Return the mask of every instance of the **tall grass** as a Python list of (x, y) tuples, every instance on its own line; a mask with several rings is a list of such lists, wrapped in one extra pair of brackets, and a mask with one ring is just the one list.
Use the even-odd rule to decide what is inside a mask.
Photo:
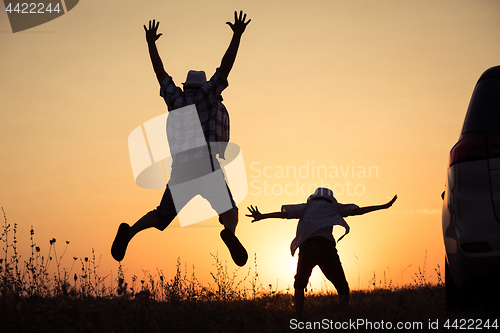
[[(109, 331), (132, 332), (138, 331), (161, 332), (277, 332), (289, 330), (290, 319), (295, 317), (293, 302), (293, 291), (289, 289), (279, 291), (278, 285), (265, 288), (259, 280), (256, 255), (253, 267), (230, 270), (217, 254), (212, 254), (213, 266), (210, 283), (204, 285), (196, 278), (194, 265), (189, 268), (178, 259), (174, 276), (168, 277), (159, 269), (154, 273), (145, 270), (140, 277), (134, 275), (130, 280), (126, 280), (123, 266), (119, 265), (116, 276), (100, 276), (100, 259), (93, 251), (89, 257), (64, 259), (70, 241), (63, 242), (62, 252), (59, 247), (60, 242), (53, 238), (49, 240), (45, 256), (41, 245), (36, 244), (34, 229), (30, 229), (30, 250), (28, 260), (22, 260), (17, 249), (17, 224), (10, 224), (2, 207), (4, 220), (0, 236), (3, 245), (0, 260), (0, 332), (48, 331), (75, 332), (105, 332)], [(446, 311), (443, 282), (439, 266), (435, 270), (438, 277), (438, 285), (432, 285), (426, 281), (426, 261), (414, 276), (412, 286), (398, 287), (384, 271), (382, 277), (373, 276), (368, 290), (356, 290), (351, 293), (351, 311), (347, 314), (338, 312), (338, 295), (308, 287), (304, 309), (307, 320), (344, 320), (348, 317), (356, 319), (394, 321), (409, 320), (426, 322), (430, 319), (444, 320), (463, 316), (486, 319), (496, 315), (478, 308), (465, 313), (451, 313)], [(62, 261), (70, 264), (68, 268), (63, 267)]]
[[(125, 277), (124, 268), (120, 263), (115, 279), (111, 275), (101, 276), (100, 271), (101, 257), (97, 258), (93, 249), (90, 256), (82, 258), (72, 257), (69, 270), (61, 265), (70, 242), (63, 243), (64, 249), (58, 254), (57, 242), (55, 238), (50, 239), (46, 255), (42, 255), (42, 247), (35, 242), (35, 232), (32, 226), (30, 230), (30, 254), (26, 261), (21, 260), (17, 246), (17, 223), (10, 224), (2, 207), (3, 221), (0, 238), (3, 244), (3, 254), (0, 260), (0, 296), (14, 295), (18, 297), (47, 297), (68, 296), (76, 298), (102, 298), (111, 297), (132, 298), (136, 297), (149, 298), (158, 301), (224, 301), (248, 299), (294, 293), (289, 287), (282, 291), (278, 290), (278, 282), (274, 288), (271, 284), (265, 289), (260, 281), (257, 266), (257, 256), (254, 257), (253, 273), (251, 266), (246, 272), (242, 267), (230, 272), (226, 263), (221, 261), (218, 254), (212, 254), (214, 270), (209, 273), (213, 281), (205, 286), (196, 278), (194, 264), (189, 272), (186, 264), (182, 265), (178, 257), (174, 276), (169, 278), (158, 268), (155, 274), (143, 270), (143, 275), (139, 279), (135, 274), (128, 282)], [(384, 271), (382, 277), (377, 277), (374, 272), (367, 291), (382, 289), (395, 291), (401, 288)], [(404, 288), (418, 288), (431, 286), (427, 281), (426, 268), (427, 254), (426, 252), (423, 268), (419, 267), (413, 278), (413, 284)], [(310, 284), (306, 290), (306, 295), (328, 295), (328, 281), (324, 280), (320, 290), (314, 290)], [(440, 288), (444, 285), (440, 270), (439, 264), (435, 270)]]
[[(62, 267), (62, 262), (70, 242), (65, 242), (63, 251), (58, 254), (57, 242), (55, 238), (50, 239), (47, 254), (43, 256), (41, 247), (35, 241), (35, 232), (32, 226), (30, 230), (30, 257), (23, 261), (18, 253), (17, 240), (17, 224), (10, 224), (2, 207), (4, 223), (1, 229), (0, 239), (3, 244), (3, 255), (0, 259), (0, 295), (4, 296), (27, 297), (49, 297), (68, 296), (76, 298), (104, 298), (114, 297), (131, 298), (136, 297), (149, 298), (159, 301), (180, 301), (207, 300), (225, 301), (255, 297), (262, 292), (257, 272), (250, 280), (251, 268), (239, 278), (240, 267), (230, 273), (226, 263), (222, 262), (217, 254), (212, 254), (214, 271), (210, 273), (212, 282), (206, 287), (196, 278), (194, 264), (190, 274), (186, 263), (183, 268), (179, 257), (177, 262), (175, 275), (169, 279), (158, 268), (156, 274), (152, 274), (147, 271), (143, 271), (143, 278), (138, 278), (135, 274), (130, 282), (125, 279), (124, 268), (120, 263), (116, 277), (112, 282), (109, 274), (101, 277), (100, 270), (101, 257), (97, 258), (93, 249), (91, 256), (82, 258), (73, 257), (70, 268)], [(246, 282), (251, 283), (251, 288), (245, 288)], [(257, 268), (255, 256), (255, 270)]]

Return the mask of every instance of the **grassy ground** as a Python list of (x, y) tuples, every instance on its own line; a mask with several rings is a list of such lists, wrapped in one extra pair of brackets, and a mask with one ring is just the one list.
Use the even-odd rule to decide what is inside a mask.
[(364, 323), (356, 327), (358, 331), (386, 331), (390, 324), (394, 329), (399, 322), (407, 326), (409, 332), (428, 331), (429, 324), (438, 321), (438, 330), (432, 331), (446, 332), (455, 331), (452, 326), (448, 329), (444, 327), (447, 320), (450, 325), (457, 319), (457, 331), (462, 321), (467, 320), (465, 327), (474, 319), (474, 328), (482, 320), (490, 319), (490, 325), (498, 315), (498, 311), (489, 311), (479, 308), (455, 312), (446, 311), (444, 299), (444, 288), (439, 285), (393, 290), (354, 291), (351, 296), (351, 310), (347, 313), (337, 312), (337, 295), (311, 295), (306, 298), (305, 309), (306, 313), (300, 321), (295, 320), (292, 295), (286, 294), (262, 295), (254, 299), (214, 300), (179, 300), (157, 301), (146, 295), (130, 297), (83, 298), (66, 296), (48, 297), (15, 297), (3, 296), (0, 302), (0, 332), (285, 332), (314, 327), (314, 322), (322, 323), (319, 328), (335, 329), (335, 325), (358, 323)]
[[(74, 258), (70, 269), (61, 267), (61, 260), (69, 243), (63, 244), (65, 250), (56, 252), (56, 239), (50, 239), (47, 255), (43, 256), (42, 251), (34, 241), (34, 230), (30, 232), (31, 256), (23, 261), (17, 251), (16, 225), (10, 225), (4, 214), (4, 225), (0, 237), (3, 244), (4, 257), (0, 259), (0, 332), (227, 332), (282, 332), (319, 329), (328, 330), (349, 330), (384, 332), (401, 325), (408, 332), (428, 331), (441, 332), (462, 331), (466, 328), (494, 331), (498, 329), (498, 309), (486, 309), (478, 305), (457, 312), (447, 311), (445, 301), (445, 290), (437, 268), (439, 284), (433, 286), (426, 283), (424, 270), (414, 276), (414, 284), (405, 288), (394, 288), (390, 281), (376, 285), (375, 276), (370, 290), (351, 292), (349, 313), (338, 312), (338, 296), (310, 291), (306, 294), (303, 319), (296, 319), (291, 291), (279, 291), (262, 288), (258, 279), (256, 259), (254, 273), (249, 272), (243, 279), (236, 279), (236, 272), (228, 272), (227, 267), (214, 255), (214, 270), (211, 274), (213, 281), (208, 285), (203, 285), (178, 262), (176, 274), (169, 279), (160, 271), (141, 280), (133, 276), (132, 281), (126, 281), (121, 265), (114, 280), (99, 275), (99, 261), (93, 253), (90, 257)], [(250, 288), (242, 287), (249, 284)]]

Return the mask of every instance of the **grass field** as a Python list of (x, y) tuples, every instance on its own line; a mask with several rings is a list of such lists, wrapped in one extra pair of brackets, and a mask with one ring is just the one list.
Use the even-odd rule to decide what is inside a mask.
[[(0, 332), (286, 332), (317, 327), (328, 330), (341, 328), (362, 331), (386, 331), (388, 327), (395, 329), (399, 325), (409, 332), (428, 331), (429, 325), (436, 324), (438, 329), (433, 331), (445, 332), (458, 331), (460, 326), (467, 327), (480, 327), (484, 330), (496, 331), (495, 320), (498, 316), (498, 311), (488, 311), (480, 308), (467, 310), (460, 312), (447, 312), (444, 300), (444, 288), (440, 286), (427, 286), (423, 287), (394, 290), (379, 289), (370, 291), (354, 291), (351, 296), (351, 307), (348, 313), (337, 312), (337, 295), (310, 295), (306, 298), (305, 315), (299, 322), (295, 318), (292, 295), (279, 293), (272, 295), (261, 295), (255, 299), (211, 300), (175, 300), (157, 301), (148, 295), (140, 294), (133, 297), (104, 297), (100, 298), (75, 296), (37, 297), (17, 297), (10, 295), (3, 295), (1, 300), (0, 325)], [(489, 319), (488, 330), (484, 326)], [(450, 325), (449, 329), (445, 328), (446, 322)]]
[[(260, 285), (257, 273), (251, 274), (249, 269), (247, 276), (237, 280), (235, 272), (228, 272), (227, 267), (213, 254), (214, 270), (211, 274), (213, 281), (208, 285), (203, 285), (178, 261), (176, 273), (173, 277), (167, 277), (160, 271), (140, 279), (133, 277), (131, 281), (126, 281), (121, 265), (113, 282), (99, 276), (99, 263), (94, 254), (89, 258), (73, 258), (73, 266), (68, 269), (59, 265), (66, 250), (56, 253), (56, 239), (49, 240), (50, 248), (47, 256), (42, 256), (33, 239), (34, 231), (31, 231), (31, 256), (25, 261), (21, 261), (17, 251), (16, 225), (9, 225), (6, 218), (0, 238), (3, 243), (4, 256), (0, 260), (0, 332), (275, 332), (327, 330), (349, 330), (382, 332), (399, 328), (409, 332), (428, 331), (441, 332), (462, 331), (466, 328), (485, 331), (498, 331), (498, 308), (485, 308), (476, 303), (458, 312), (446, 310), (445, 288), (437, 267), (439, 283), (435, 285), (426, 284), (425, 272), (416, 273), (412, 284), (402, 288), (392, 287), (391, 282), (374, 280), (370, 289), (351, 293), (349, 312), (339, 312), (338, 307), (338, 295), (311, 290), (307, 291), (303, 318), (297, 319), (294, 312), (292, 290), (277, 291)], [(75, 265), (77, 273), (72, 273)]]

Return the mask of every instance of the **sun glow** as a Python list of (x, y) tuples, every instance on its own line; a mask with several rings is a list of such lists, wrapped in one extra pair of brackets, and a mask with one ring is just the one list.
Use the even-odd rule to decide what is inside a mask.
[(294, 275), (296, 274), (298, 258), (298, 254), (294, 254), (296, 255), (292, 257), (291, 256), (288, 258), (287, 263), (288, 273)]
[[(290, 244), (295, 235), (298, 220), (271, 219), (252, 224), (246, 206), (258, 206), (261, 212), (279, 212), (281, 205), (302, 203), (319, 186), (331, 187), (339, 202), (367, 206), (380, 204), (397, 194), (400, 198), (391, 209), (345, 219), (352, 231), (336, 246), (351, 289), (367, 289), (377, 285), (411, 283), (419, 268), (426, 267), (428, 281), (438, 281), (434, 269), (438, 263), (443, 271), (444, 250), (440, 212), (449, 150), (456, 142), (476, 79), (485, 69), (498, 64), (500, 30), (498, 26), (500, 2), (414, 1), (401, 6), (401, 1), (322, 1), (308, 2), (246, 2), (244, 9), (252, 20), (245, 34), (223, 98), (230, 115), (231, 141), (241, 147), (248, 181), (248, 195), (241, 203), (237, 235), (250, 256), (238, 279), (255, 267), (262, 285), (284, 290), (293, 283), (298, 255), (290, 256)], [(127, 139), (133, 129), (167, 111), (148, 54), (143, 27), (156, 12), (163, 36), (156, 42), (167, 72), (180, 85), (189, 69), (204, 69), (211, 76), (228, 45), (232, 30), (224, 23), (232, 18), (234, 1), (205, 2), (196, 7), (189, 2), (156, 1), (154, 6), (123, 6), (116, 0), (103, 7), (100, 1), (76, 7), (70, 14), (26, 32), (12, 34), (6, 11), (0, 11), (0, 83), (1, 123), (0, 205), (5, 208), (10, 223), (18, 225), (19, 249), (25, 259), (31, 255), (30, 243), (23, 238), (33, 227), (39, 245), (53, 238), (71, 240), (65, 259), (88, 256), (91, 250), (102, 256), (101, 271), (115, 273), (119, 265), (110, 254), (111, 243), (121, 222), (133, 223), (159, 204), (164, 191), (139, 188), (134, 181)], [(135, 237), (122, 264), (131, 276), (161, 269), (169, 278), (175, 275), (177, 259), (196, 268), (196, 275), (203, 284), (212, 283), (213, 253), (232, 270), (237, 268), (219, 234), (221, 227), (216, 217), (182, 229), (177, 218), (163, 233), (151, 228)], [(319, 267), (314, 269), (310, 281), (317, 291), (325, 279)], [(334, 228), (334, 236), (337, 240), (345, 230)], [(119, 5), (119, 15), (108, 14)], [(102, 25), (107, 26), (107, 34), (102, 34)], [(329, 291), (335, 288), (326, 280)]]

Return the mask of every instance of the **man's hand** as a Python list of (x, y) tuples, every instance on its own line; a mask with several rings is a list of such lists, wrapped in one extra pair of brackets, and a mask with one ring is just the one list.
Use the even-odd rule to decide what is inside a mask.
[(251, 207), (247, 207), (251, 214), (247, 215), (249, 214), (245, 215), (248, 217), (252, 217), (255, 219), (250, 222), (255, 222), (260, 220), (263, 219), (263, 214), (260, 213), (256, 205), (255, 209), (253, 206), (249, 206)]
[(156, 41), (162, 34), (157, 34), (157, 30), (159, 25), (159, 23), (158, 21), (155, 25), (155, 20), (151, 21), (150, 19), (149, 24), (149, 30), (147, 29), (145, 25), (144, 24), (144, 29), (146, 32), (146, 39), (148, 43), (151, 43)]
[(393, 204), (397, 199), (397, 195), (395, 195), (391, 201), (390, 201), (384, 205), (384, 208), (388, 208), (392, 206)]
[(233, 35), (230, 44), (223, 57), (221, 63), (219, 70), (219, 74), (223, 80), (227, 80), (229, 74), (234, 64), (237, 53), (242, 35), (245, 30), (246, 26), (250, 23), (251, 19), (245, 22), (246, 18), (246, 14), (242, 15), (244, 14), (240, 10), (239, 19), (236, 10), (234, 14), (235, 20), (234, 24), (230, 22), (225, 22), (230, 26), (233, 31)]
[(168, 75), (164, 69), (163, 64), (159, 55), (155, 41), (163, 34), (158, 34), (157, 31), (159, 24), (159, 22), (156, 23), (154, 19), (153, 21), (149, 20), (149, 28), (148, 30), (144, 24), (144, 29), (146, 33), (146, 38), (149, 52), (153, 67), (159, 83), (161, 84)]
[(246, 27), (251, 21), (251, 19), (249, 19), (245, 24), (246, 16), (248, 16), (241, 11), (240, 10), (239, 19), (236, 10), (234, 13), (235, 20), (234, 24), (230, 22), (226, 22), (231, 28), (235, 34), (237, 34), (241, 35), (245, 31)]

